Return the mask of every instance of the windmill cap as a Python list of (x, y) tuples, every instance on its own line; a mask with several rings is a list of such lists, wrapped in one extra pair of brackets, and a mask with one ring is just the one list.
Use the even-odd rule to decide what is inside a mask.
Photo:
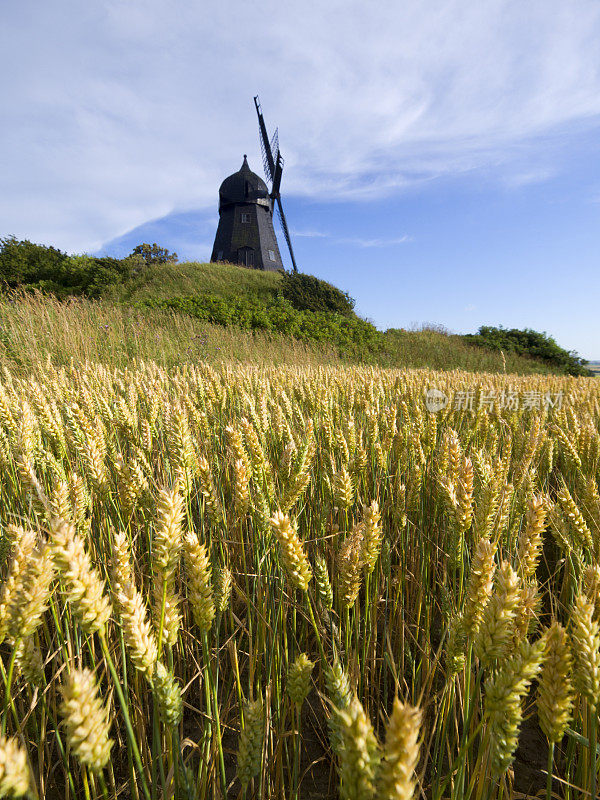
[(222, 183), (219, 190), (220, 205), (224, 205), (238, 203), (251, 203), (269, 196), (268, 188), (264, 181), (255, 173), (251, 171), (248, 163), (246, 154), (244, 154), (243, 163), (239, 171), (227, 177)]

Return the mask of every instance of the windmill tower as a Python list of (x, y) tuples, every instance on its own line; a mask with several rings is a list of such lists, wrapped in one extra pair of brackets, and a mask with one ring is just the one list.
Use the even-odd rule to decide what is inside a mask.
[(283, 159), (278, 148), (278, 131), (270, 144), (267, 133), (258, 98), (254, 98), (258, 116), (261, 146), (266, 177), (271, 184), (270, 192), (264, 181), (249, 168), (246, 154), (240, 170), (226, 178), (219, 189), (219, 222), (210, 261), (226, 261), (261, 270), (283, 270), (283, 265), (273, 225), (273, 211), (276, 204), (284, 234), (290, 253), (293, 269), (297, 271), (294, 255), (281, 201), (280, 188), (283, 166)]

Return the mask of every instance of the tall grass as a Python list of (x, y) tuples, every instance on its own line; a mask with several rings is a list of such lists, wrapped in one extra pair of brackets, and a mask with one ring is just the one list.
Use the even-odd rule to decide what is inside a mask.
[(179, 264), (167, 264), (147, 266), (135, 277), (123, 284), (114, 286), (106, 298), (130, 303), (151, 300), (164, 300), (183, 295), (210, 295), (226, 299), (235, 299), (245, 295), (267, 302), (275, 297), (282, 284), (282, 275), (278, 272), (273, 272), (249, 269), (238, 265), (223, 263), (208, 263), (187, 262)]
[(189, 317), (168, 311), (135, 309), (106, 302), (95, 302), (79, 298), (64, 302), (40, 295), (22, 295), (12, 300), (0, 299), (0, 364), (24, 373), (43, 369), (48, 359), (56, 366), (92, 361), (119, 368), (127, 368), (135, 360), (152, 360), (161, 366), (170, 367), (187, 362), (250, 361), (259, 364), (326, 364), (339, 361), (332, 348), (325, 344), (307, 344), (274, 334), (246, 332), (200, 322)]
[[(3, 581), (0, 596), (1, 681), (0, 790), (9, 796), (92, 798), (395, 798), (510, 798), (533, 792), (545, 797), (581, 798), (596, 794), (600, 656), (599, 607), (599, 386), (595, 380), (365, 368), (186, 364), (170, 370), (151, 362), (120, 368), (74, 362), (33, 376), (5, 368), (0, 389), (0, 515)], [(424, 391), (473, 392), (473, 411), (451, 404), (437, 414), (427, 412)], [(493, 393), (521, 401), (495, 408), (477, 401)], [(543, 397), (564, 392), (564, 407), (543, 408)]]
[(477, 372), (501, 372), (519, 374), (546, 374), (553, 371), (546, 364), (508, 352), (503, 353), (467, 344), (462, 336), (424, 327), (423, 329), (410, 331), (391, 329), (385, 332), (385, 352), (378, 361), (384, 366), (397, 366), (446, 370), (459, 369)]
[[(259, 330), (251, 331), (211, 324), (176, 311), (133, 307), (105, 301), (91, 301), (80, 298), (62, 301), (38, 294), (22, 294), (10, 299), (0, 297), (0, 364), (23, 373), (43, 370), (48, 359), (56, 366), (89, 361), (124, 369), (137, 360), (150, 360), (169, 368), (185, 363), (250, 362), (263, 365), (274, 364), (332, 365), (360, 361), (359, 355), (341, 351), (332, 342), (300, 341), (290, 336)], [(509, 354), (503, 359), (502, 354), (463, 344), (460, 337), (427, 330), (412, 332), (391, 332), (377, 335), (382, 339), (372, 354), (362, 347), (363, 361), (388, 367), (405, 367), (514, 373), (519, 374), (548, 373), (548, 368), (532, 360)], [(231, 267), (245, 273), (254, 271)]]

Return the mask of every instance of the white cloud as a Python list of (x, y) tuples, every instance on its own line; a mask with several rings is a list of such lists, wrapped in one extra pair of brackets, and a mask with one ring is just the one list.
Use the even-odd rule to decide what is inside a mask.
[(363, 248), (381, 248), (411, 242), (415, 240), (409, 235), (403, 235), (398, 237), (382, 238), (346, 237), (335, 236), (325, 232), (316, 230), (303, 230), (293, 229), (291, 234), (295, 237), (306, 238), (325, 238), (336, 244), (346, 244), (356, 246)]
[(406, 243), (414, 241), (409, 235), (402, 235), (404, 236), (393, 238), (375, 238), (347, 237), (339, 238), (336, 241), (342, 244), (348, 244), (364, 248), (382, 248)]
[[(0, 232), (51, 242), (71, 250), (92, 249), (144, 222), (178, 209), (214, 207), (219, 181), (238, 166), (245, 151), (257, 171), (260, 158), (252, 95), (259, 91), (269, 128), (278, 123), (285, 162), (284, 191), (321, 199), (363, 199), (437, 177), (481, 168), (498, 173), (508, 186), (542, 178), (553, 165), (544, 155), (554, 131), (563, 135), (574, 125), (597, 124), (600, 111), (600, 4), (593, 0), (532, 0), (524, 4), (503, 0), (440, 0), (435, 6), (416, 0), (382, 0), (375, 5), (352, 0), (307, 0), (300, 4), (230, 0), (208, 5), (189, 0), (99, 0), (91, 5), (69, 0), (41, 3), (25, 0), (5, 5), (0, 40), (0, 64), (5, 88), (0, 131)], [(525, 168), (534, 152), (535, 169)]]
[(313, 230), (304, 230), (292, 229), (291, 233), (294, 237), (307, 238), (330, 238), (329, 234), (321, 231)]
[(548, 167), (532, 168), (520, 170), (517, 168), (513, 171), (508, 172), (503, 178), (503, 182), (507, 188), (518, 188), (526, 186), (533, 185), (544, 182), (554, 177), (557, 173), (556, 169), (549, 166)]

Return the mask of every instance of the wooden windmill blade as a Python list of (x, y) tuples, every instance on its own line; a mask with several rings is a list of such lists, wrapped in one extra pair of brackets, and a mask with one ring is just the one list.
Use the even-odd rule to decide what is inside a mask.
[(254, 97), (254, 101), (258, 117), (261, 148), (263, 159), (263, 164), (266, 177), (269, 182), (273, 180), (275, 168), (275, 163), (265, 124), (258, 95)]
[(272, 200), (280, 196), (280, 188), (282, 173), (284, 162), (280, 152), (277, 151), (271, 194)]
[(270, 143), (259, 99), (257, 94), (254, 98), (258, 119), (260, 140), (265, 176), (272, 186), (270, 196), (272, 203), (277, 206), (278, 215), (290, 255), (294, 272), (298, 272), (288, 227), (281, 201), (280, 188), (284, 162), (279, 149), (278, 130), (277, 128)]
[(276, 200), (278, 213), (281, 225), (289, 251), (294, 273), (298, 271), (295, 259), (290, 236), (280, 196), (277, 196)]

